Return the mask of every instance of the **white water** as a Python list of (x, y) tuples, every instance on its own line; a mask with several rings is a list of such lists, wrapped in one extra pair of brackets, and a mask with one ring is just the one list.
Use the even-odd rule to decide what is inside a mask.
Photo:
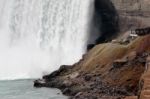
[(72, 64), (79, 60), (84, 52), (85, 52), (88, 35), (87, 31), (90, 14), (90, 5), (93, 0), (0, 0), (0, 80), (12, 79), (16, 79), (33, 78), (42, 77), (43, 74), (52, 72), (54, 70), (58, 69), (60, 65), (65, 64)]

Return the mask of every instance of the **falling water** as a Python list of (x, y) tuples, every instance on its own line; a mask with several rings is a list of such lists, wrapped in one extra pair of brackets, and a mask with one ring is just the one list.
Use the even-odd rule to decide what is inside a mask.
[(44, 74), (49, 73), (59, 68), (60, 65), (65, 64), (72, 64), (78, 61), (81, 57), (84, 52), (85, 52), (87, 40), (89, 35), (87, 31), (89, 22), (91, 5), (94, 0), (0, 0), (0, 80), (9, 79), (14, 79), (35, 78), (40, 77)]

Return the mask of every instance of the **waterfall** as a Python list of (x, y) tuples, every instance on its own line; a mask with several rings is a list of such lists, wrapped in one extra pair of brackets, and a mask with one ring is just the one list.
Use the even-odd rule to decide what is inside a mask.
[(73, 64), (79, 60), (86, 49), (89, 34), (88, 33), (89, 24), (91, 7), (93, 0), (0, 0), (0, 80), (13, 79), (18, 79), (33, 78), (42, 77), (42, 75), (49, 73), (59, 68), (60, 65), (67, 64)]

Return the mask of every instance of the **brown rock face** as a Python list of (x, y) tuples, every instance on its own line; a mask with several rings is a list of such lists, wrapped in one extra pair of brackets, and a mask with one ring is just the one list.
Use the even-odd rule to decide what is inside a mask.
[(140, 84), (141, 84), (140, 98), (141, 99), (150, 99), (150, 57), (148, 57), (147, 60), (145, 71), (141, 78)]
[(136, 96), (127, 96), (129, 97), (125, 97), (125, 99), (138, 99), (138, 97)]
[[(101, 44), (96, 46), (92, 49), (86, 54), (83, 57), (80, 61), (72, 66), (63, 66), (58, 70), (49, 75), (44, 76), (43, 78), (45, 83), (40, 84), (40, 88), (41, 86), (48, 87), (53, 87), (61, 89), (64, 94), (67, 95), (72, 96), (71, 99), (125, 99), (135, 99), (139, 96), (143, 99), (148, 99), (149, 91), (149, 73), (144, 73), (145, 69), (145, 68), (149, 68), (149, 66), (145, 64), (147, 63), (148, 64), (146, 60), (149, 55), (150, 51), (150, 35), (146, 35), (146, 36), (139, 37), (127, 45), (123, 45), (111, 43), (107, 43)], [(139, 82), (141, 82), (141, 83), (139, 87)], [(149, 69), (146, 70), (149, 71)], [(142, 97), (147, 97), (145, 98)]]

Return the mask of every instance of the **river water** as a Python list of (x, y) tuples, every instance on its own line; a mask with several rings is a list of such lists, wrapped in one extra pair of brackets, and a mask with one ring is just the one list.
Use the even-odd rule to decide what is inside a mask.
[(67, 97), (62, 95), (60, 90), (56, 89), (46, 88), (34, 88), (33, 85), (33, 80), (16, 80), (10, 81), (6, 80), (8, 81), (0, 81), (0, 99), (67, 99)]

